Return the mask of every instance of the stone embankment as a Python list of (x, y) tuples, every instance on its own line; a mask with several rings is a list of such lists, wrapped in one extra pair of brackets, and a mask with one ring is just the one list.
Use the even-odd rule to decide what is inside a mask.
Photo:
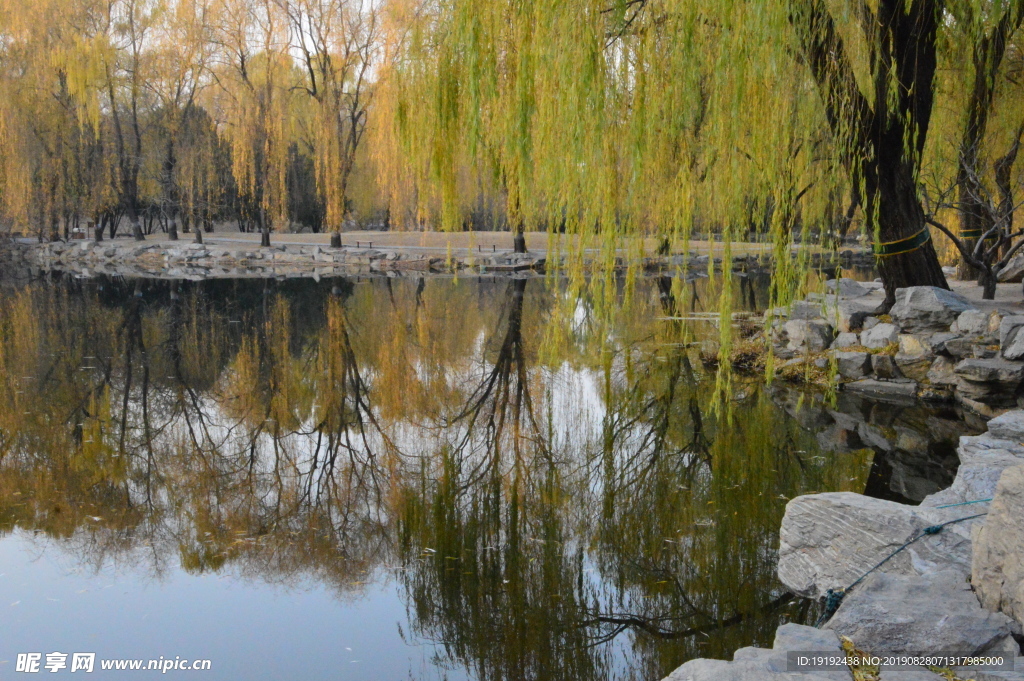
[(733, 661), (693, 659), (672, 673), (665, 681), (818, 681), (854, 678), (851, 670), (796, 672), (787, 667), (787, 651), (841, 651), (843, 642), (869, 654), (996, 654), (1015, 658), (1014, 670), (937, 669), (881, 669), (862, 677), (890, 681), (935, 681), (957, 679), (983, 681), (1024, 681), (1024, 661), (1020, 648), (1024, 608), (1024, 411), (1010, 411), (990, 421), (987, 434), (962, 437), (957, 451), (961, 463), (952, 487), (929, 495), (917, 507), (851, 493), (828, 493), (800, 496), (789, 501), (780, 532), (778, 575), (783, 584), (795, 593), (816, 599), (831, 591), (844, 593), (840, 607), (821, 629), (788, 624), (779, 628), (773, 649), (744, 648), (735, 652)]
[(880, 284), (841, 279), (829, 282), (831, 293), (814, 295), (778, 311), (771, 333), (772, 352), (783, 361), (783, 368), (811, 365), (824, 370), (833, 360), (843, 389), (886, 398), (917, 398), (933, 401), (954, 400), (988, 418), (1006, 409), (1024, 405), (1024, 316), (1000, 310), (982, 310), (960, 295), (934, 287), (915, 287), (897, 290), (896, 302), (887, 315), (881, 314), (884, 295)]
[[(550, 264), (545, 252), (515, 253), (510, 251), (480, 252), (464, 249), (452, 254), (439, 249), (409, 248), (380, 249), (346, 246), (342, 248), (284, 243), (263, 249), (254, 243), (233, 243), (212, 238), (207, 245), (188, 242), (82, 241), (40, 243), (12, 242), (0, 246), (11, 257), (16, 257), (44, 270), (62, 270), (86, 276), (98, 274), (187, 279), (265, 277), (322, 277), (374, 272), (387, 273), (448, 273), (466, 270), (483, 273), (543, 273)], [(672, 272), (684, 267), (695, 276), (722, 268), (723, 259), (695, 254), (645, 258), (639, 265), (647, 272)], [(871, 267), (871, 254), (847, 250), (839, 254), (814, 254), (811, 265), (832, 268)], [(741, 274), (768, 271), (770, 261), (767, 255), (737, 255), (730, 260), (732, 270)], [(620, 257), (614, 267), (624, 269), (629, 263)]]

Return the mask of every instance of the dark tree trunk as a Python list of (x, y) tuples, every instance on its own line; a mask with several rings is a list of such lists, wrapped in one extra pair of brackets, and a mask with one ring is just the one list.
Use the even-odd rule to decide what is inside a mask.
[(892, 244), (877, 261), (889, 305), (894, 301), (896, 288), (925, 285), (949, 288), (931, 241), (900, 253), (900, 243), (926, 230), (923, 211), (917, 191), (917, 177), (933, 105), (937, 26), (944, 4), (943, 0), (878, 0), (875, 16), (865, 17), (874, 91), (871, 101), (863, 94), (826, 0), (793, 0), (791, 22), (800, 37), (803, 53), (816, 81), (830, 127), (837, 140), (839, 156), (855, 188), (863, 187), (864, 212), (869, 230), (879, 244)]
[(513, 249), (515, 253), (528, 253), (524, 231), (523, 233), (521, 225), (514, 230), (513, 241), (514, 247)]
[[(986, 208), (982, 199), (985, 193), (980, 183), (981, 171), (979, 160), (980, 149), (987, 130), (987, 124), (991, 110), (997, 75), (1005, 54), (1008, 37), (1018, 29), (1024, 17), (1024, 4), (1018, 2), (1011, 5), (993, 28), (991, 34), (983, 36), (976, 45), (973, 54), (973, 81), (967, 105), (967, 117), (960, 147), (957, 180), (960, 226), (961, 234), (973, 234), (986, 231), (992, 225), (986, 218)], [(978, 277), (980, 285), (982, 271), (971, 266), (961, 257), (958, 266), (958, 278), (963, 279)], [(972, 253), (977, 243), (977, 238), (961, 236), (965, 245)]]
[(168, 226), (168, 234), (169, 240), (174, 241), (178, 241), (178, 236), (177, 225), (175, 221), (171, 220)]
[(983, 288), (983, 300), (994, 300), (996, 292), (997, 276), (989, 269), (981, 269), (978, 282)]
[(341, 234), (338, 232), (333, 232), (331, 235), (330, 247), (335, 248), (341, 248), (342, 244), (341, 239)]
[(144, 241), (145, 237), (143, 233), (139, 217), (136, 215), (131, 215), (129, 216), (132, 227), (133, 237), (136, 241)]
[[(905, 167), (894, 168), (888, 163), (884, 153), (879, 153), (877, 190), (868, 192), (875, 195), (871, 200), (877, 200), (877, 216), (869, 202), (868, 215), (868, 225), (873, 228), (877, 222), (879, 242), (886, 243), (908, 238), (927, 228), (923, 209), (917, 196), (909, 169)], [(914, 286), (934, 286), (945, 289), (949, 288), (931, 239), (911, 252), (877, 257), (876, 264), (885, 289), (887, 306), (894, 303), (896, 289)]]
[(94, 240), (98, 243), (103, 241), (103, 234), (104, 228), (102, 223), (98, 223), (94, 224), (90, 223), (90, 228), (93, 229), (94, 235)]
[(261, 235), (261, 247), (270, 247), (270, 226), (268, 217), (265, 210), (260, 209), (259, 216), (259, 224)]

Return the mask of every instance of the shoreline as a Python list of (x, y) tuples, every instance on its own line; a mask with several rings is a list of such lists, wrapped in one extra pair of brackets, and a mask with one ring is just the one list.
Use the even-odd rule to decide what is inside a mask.
[(959, 292), (929, 287), (914, 287), (896, 290), (896, 303), (888, 313), (882, 314), (884, 294), (879, 284), (840, 279), (828, 281), (829, 293), (813, 293), (787, 307), (772, 310), (772, 326), (758, 336), (761, 365), (771, 353), (777, 373), (787, 380), (822, 385), (836, 381), (840, 390), (854, 391), (883, 400), (921, 400), (927, 402), (954, 402), (989, 419), (1011, 409), (1024, 408), (1024, 325), (1024, 311), (1016, 284), (1001, 284), (1002, 300), (988, 301), (973, 298), (981, 293), (971, 282), (951, 282)]
[[(254, 241), (213, 237), (203, 244), (181, 241), (137, 241), (125, 239), (98, 242), (86, 240), (47, 242), (10, 241), (0, 246), (9, 261), (46, 270), (62, 270), (85, 276), (112, 275), (172, 279), (327, 277), (371, 273), (399, 276), (411, 274), (418, 276), (467, 273), (520, 274), (544, 274), (552, 267), (567, 267), (571, 256), (564, 255), (549, 261), (546, 249), (516, 254), (510, 249), (477, 252), (467, 248), (461, 253), (429, 246), (400, 245), (388, 248), (370, 248), (371, 240), (359, 241), (360, 246), (345, 245), (341, 248), (299, 243), (281, 243), (262, 248)], [(632, 266), (647, 274), (675, 273), (683, 270), (698, 276), (724, 267), (722, 258), (692, 251), (666, 256), (650, 256), (634, 261), (617, 255), (613, 266), (615, 271), (624, 272)], [(817, 252), (812, 254), (812, 267), (845, 269), (868, 266), (874, 261), (869, 253), (847, 249), (839, 253)], [(768, 272), (772, 264), (767, 253), (742, 253), (731, 258), (731, 270), (740, 273)], [(605, 268), (601, 252), (589, 258), (585, 252), (583, 262), (584, 269)]]
[[(747, 647), (736, 650), (732, 661), (702, 658), (690, 660), (668, 675), (663, 681), (901, 681), (1024, 681), (1024, 661), (1020, 644), (1024, 637), (1024, 508), (1024, 411), (1014, 410), (990, 421), (986, 434), (961, 436), (957, 449), (960, 465), (952, 485), (914, 505), (878, 499), (849, 491), (801, 495), (789, 501), (781, 525), (777, 575), (787, 589), (806, 598), (825, 599), (830, 606), (816, 627), (787, 623), (778, 627), (772, 648)], [(984, 669), (938, 664), (924, 666), (846, 665), (794, 668), (794, 653), (833, 656), (841, 660), (850, 655), (895, 656), (998, 655), (1006, 662), (1003, 669)]]

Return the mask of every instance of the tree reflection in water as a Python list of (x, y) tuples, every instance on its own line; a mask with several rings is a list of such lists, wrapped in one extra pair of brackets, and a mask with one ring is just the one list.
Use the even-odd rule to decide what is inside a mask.
[[(739, 646), (767, 642), (779, 621), (806, 618), (808, 606), (785, 595), (774, 576), (777, 529), (787, 498), (811, 490), (864, 489), (871, 452), (820, 457), (814, 437), (779, 408), (756, 379), (734, 379), (733, 423), (723, 423), (708, 409), (714, 381), (692, 357), (691, 343), (715, 331), (695, 323), (663, 319), (694, 305), (698, 294), (679, 302), (670, 280), (643, 280), (612, 314), (597, 314), (588, 299), (541, 280), (338, 280), (321, 283), (88, 281), (58, 278), (31, 285), (0, 302), (0, 525), (6, 534), (17, 527), (51, 535), (83, 565), (126, 563), (155, 574), (232, 570), (246, 577), (284, 583), (311, 576), (344, 594), (392, 573), (409, 607), (405, 636), (443, 642), (448, 657), (437, 664), (467, 667), (477, 679), (656, 678), (691, 656), (728, 654)], [(578, 319), (570, 335), (557, 311), (567, 301)]]

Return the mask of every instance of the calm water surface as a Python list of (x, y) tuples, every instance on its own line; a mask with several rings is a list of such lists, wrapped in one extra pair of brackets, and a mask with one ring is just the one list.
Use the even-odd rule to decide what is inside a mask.
[[(206, 658), (212, 670), (167, 674), (210, 679), (510, 679), (657, 679), (694, 656), (729, 656), (740, 645), (769, 644), (778, 623), (812, 619), (815, 605), (791, 597), (775, 579), (777, 530), (787, 499), (809, 491), (852, 490), (911, 502), (950, 483), (956, 436), (973, 428), (954, 414), (843, 399), (836, 406), (753, 378), (732, 377), (730, 421), (712, 410), (715, 379), (699, 360), (700, 344), (718, 333), (700, 314), (711, 284), (642, 280), (630, 296), (613, 287), (600, 296), (537, 280), (356, 279), (315, 282), (226, 281), (201, 283), (55, 278), (2, 292), (0, 330), (0, 678), (13, 677), (17, 652), (96, 652), (98, 659)], [(748, 282), (737, 284), (736, 309), (763, 307), (763, 295)], [(159, 672), (97, 672), (92, 678), (157, 677)]]

